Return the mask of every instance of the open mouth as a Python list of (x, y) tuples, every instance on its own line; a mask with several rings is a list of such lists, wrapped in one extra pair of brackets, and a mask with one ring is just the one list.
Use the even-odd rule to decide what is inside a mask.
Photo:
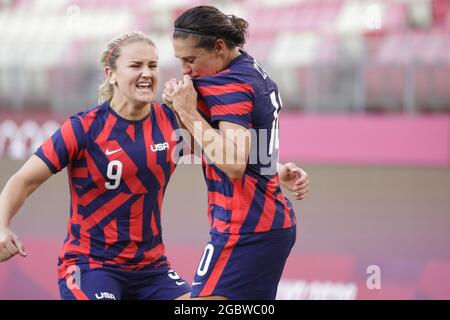
[(150, 90), (151, 90), (152, 83), (150, 82), (140, 82), (136, 84), (136, 88), (143, 90), (149, 91)]

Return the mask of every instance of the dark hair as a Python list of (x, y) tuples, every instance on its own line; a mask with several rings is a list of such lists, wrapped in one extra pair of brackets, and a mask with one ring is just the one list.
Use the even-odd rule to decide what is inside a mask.
[(175, 30), (173, 36), (175, 38), (187, 38), (190, 36), (196, 36), (198, 39), (197, 47), (213, 49), (218, 38), (223, 39), (228, 47), (232, 49), (237, 46), (242, 48), (245, 43), (247, 32), (248, 22), (241, 18), (231, 15), (226, 15), (216, 8), (212, 6), (196, 6), (184, 12), (175, 20), (174, 24)]

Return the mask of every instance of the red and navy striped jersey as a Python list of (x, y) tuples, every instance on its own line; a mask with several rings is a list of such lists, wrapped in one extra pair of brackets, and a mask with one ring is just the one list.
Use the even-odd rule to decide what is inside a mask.
[(213, 128), (218, 128), (220, 122), (224, 121), (240, 125), (250, 130), (252, 134), (251, 149), (245, 172), (241, 179), (231, 179), (203, 155), (203, 169), (208, 189), (208, 214), (213, 232), (237, 234), (262, 232), (290, 227), (296, 224), (296, 218), (290, 202), (282, 193), (277, 168), (279, 143), (278, 139), (279, 115), (281, 108), (281, 101), (276, 83), (270, 79), (259, 63), (242, 50), (241, 55), (232, 61), (225, 70), (217, 74), (193, 79), (198, 95), (198, 110)]
[(171, 136), (178, 126), (174, 113), (167, 107), (152, 102), (150, 115), (140, 121), (130, 121), (121, 117), (111, 109), (108, 101), (90, 110), (79, 113), (71, 117), (34, 153), (43, 160), (54, 174), (67, 166), (70, 189), (70, 217), (67, 234), (59, 259), (59, 276), (64, 278), (67, 266), (75, 264), (89, 268), (109, 266), (136, 270), (166, 263), (161, 233), (161, 217), (163, 196), (172, 173), (175, 168), (181, 136)]

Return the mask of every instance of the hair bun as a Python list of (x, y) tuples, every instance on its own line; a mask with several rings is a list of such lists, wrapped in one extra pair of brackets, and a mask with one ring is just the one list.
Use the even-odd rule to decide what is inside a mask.
[(233, 41), (237, 44), (241, 46), (243, 46), (245, 43), (246, 38), (247, 34), (248, 22), (245, 20), (234, 15), (228, 15), (230, 21), (236, 31), (236, 32), (233, 33)]

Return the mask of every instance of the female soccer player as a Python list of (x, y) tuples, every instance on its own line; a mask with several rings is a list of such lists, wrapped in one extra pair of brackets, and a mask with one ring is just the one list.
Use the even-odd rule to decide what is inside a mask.
[(293, 178), (288, 166), (280, 166), (277, 174), (279, 113), (282, 105), (277, 85), (270, 78), (258, 62), (241, 49), (245, 42), (247, 22), (232, 15), (228, 16), (211, 6), (199, 6), (183, 12), (174, 23), (173, 45), (176, 57), (180, 60), (184, 77), (181, 81), (172, 80), (167, 83), (162, 98), (173, 106), (183, 124), (202, 148), (204, 173), (208, 190), (208, 214), (211, 225), (211, 239), (205, 249), (192, 285), (192, 297), (206, 297), (212, 299), (275, 299), (278, 284), (286, 261), (296, 238), (296, 218), (290, 202), (283, 194), (280, 187), (280, 176), (284, 179), (289, 176), (287, 187), (301, 200), (308, 191), (308, 177), (300, 170), (302, 177)]
[(23, 244), (9, 227), (10, 221), (30, 194), (51, 176), (67, 166), (69, 179), (71, 201), (68, 234), (60, 254), (58, 266), (59, 286), (62, 299), (172, 299), (189, 297), (190, 286), (172, 270), (166, 257), (161, 235), (161, 219), (162, 201), (167, 184), (176, 164), (171, 155), (178, 141), (173, 141), (170, 136), (179, 126), (172, 110), (153, 101), (159, 79), (158, 52), (154, 42), (141, 32), (132, 32), (120, 36), (108, 44), (102, 55), (101, 61), (108, 77), (100, 89), (99, 105), (90, 110), (78, 113), (67, 120), (53, 136), (44, 143), (16, 174), (11, 177), (0, 195), (0, 261), (5, 261), (18, 253), (22, 256), (26, 256)]

